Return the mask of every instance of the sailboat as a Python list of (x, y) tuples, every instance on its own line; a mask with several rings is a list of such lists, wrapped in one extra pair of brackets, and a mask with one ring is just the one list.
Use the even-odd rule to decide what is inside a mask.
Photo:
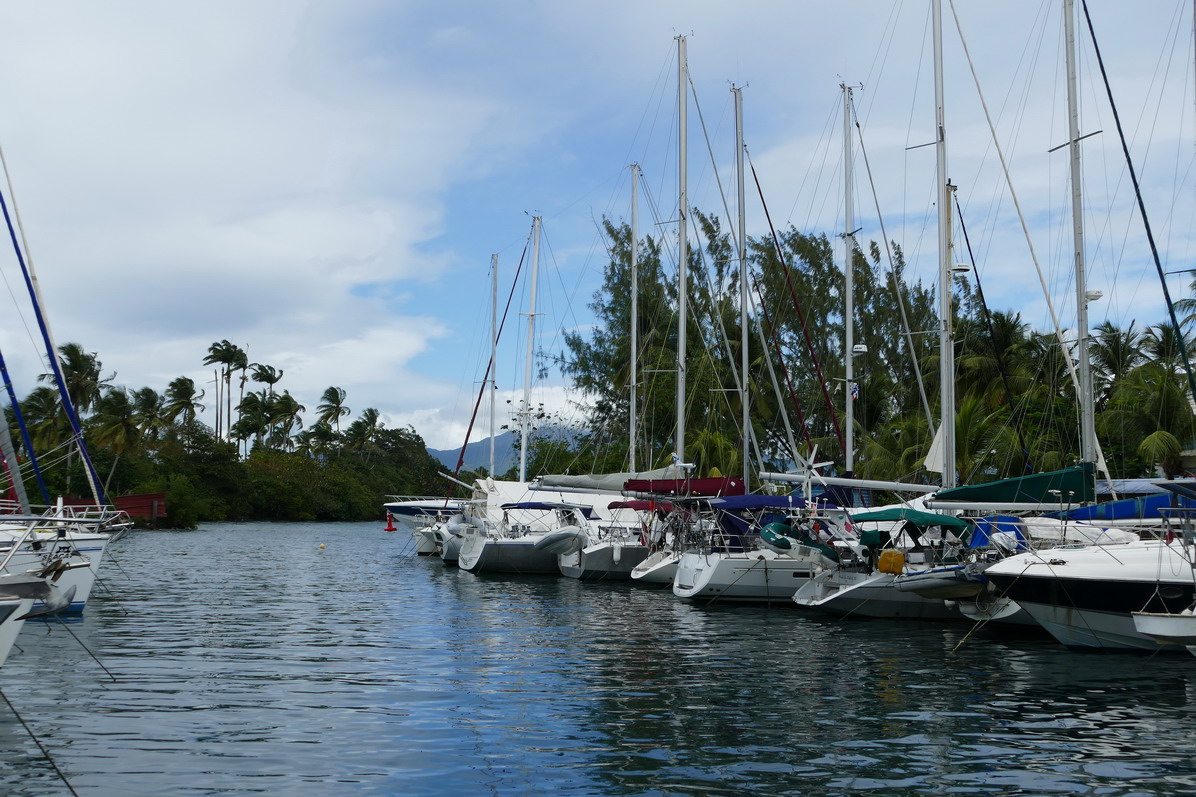
[[(61, 361), (52, 336), (32, 263), (27, 260), (14, 226), (8, 203), (0, 191), (0, 206), (29, 296), (62, 408), (72, 432), (72, 444), (79, 457), (94, 500), (94, 506), (80, 507), (67, 505), (61, 497), (52, 505), (26, 434), (26, 444), (46, 505), (36, 512), (25, 491), (21, 472), (6, 424), (1, 424), (0, 447), (20, 512), (0, 514), (0, 580), (25, 581), (27, 569), (37, 574), (33, 580), (51, 577), (56, 595), (52, 598), (49, 591), (33, 591), (32, 596), (38, 607), (79, 611), (85, 606), (106, 546), (125, 532), (131, 524), (127, 515), (108, 506), (84, 439), (79, 418), (67, 389)], [(0, 370), (7, 372), (0, 360)], [(69, 594), (64, 603), (60, 597)]]
[[(792, 600), (801, 607), (842, 616), (947, 618), (959, 616), (940, 599), (894, 588), (894, 579), (904, 571), (907, 556), (898, 549), (918, 549), (921, 534), (931, 528), (941, 529), (940, 540), (945, 539), (949, 528), (968, 527), (967, 523), (951, 516), (927, 511), (923, 496), (871, 512), (852, 512), (850, 521), (860, 535), (860, 543), (868, 552), (824, 569), (796, 591)], [(955, 474), (954, 391), (950, 254), (951, 250), (949, 214), (950, 190), (946, 176), (946, 133), (944, 113), (940, 8), (936, 0), (932, 15), (934, 28), (937, 177), (938, 191), (940, 280), (940, 379), (942, 418), (937, 438), (944, 454), (943, 488), (953, 487)], [(852, 296), (851, 284), (853, 249), (850, 171), (850, 88), (844, 85), (845, 212), (845, 275), (848, 297)], [(849, 302), (844, 312), (848, 343), (853, 323)], [(899, 490), (933, 491), (937, 488), (891, 484)], [(845, 447), (847, 470), (852, 470), (850, 436)], [(850, 393), (852, 351), (845, 352)], [(910, 550), (910, 559), (924, 557), (921, 550)], [(848, 434), (854, 431), (849, 417)]]
[(673, 584), (673, 595), (685, 599), (757, 602), (791, 601), (797, 590), (826, 565), (837, 563), (839, 555), (832, 542), (846, 544), (847, 512), (831, 505), (813, 503), (792, 495), (770, 496), (744, 495), (710, 500), (717, 530), (702, 537), (700, 545), (683, 553), (679, 559)]
[[(1005, 598), (1016, 602), (1060, 642), (1071, 647), (1149, 650), (1179, 650), (1187, 635), (1183, 628), (1193, 607), (1194, 581), (1192, 564), (1196, 559), (1196, 545), (1192, 531), (1190, 502), (1196, 498), (1196, 489), (1182, 482), (1158, 482), (1179, 499), (1175, 508), (1163, 512), (1172, 524), (1162, 539), (1136, 539), (1122, 545), (1048, 549), (1013, 557), (990, 568), (989, 576)], [(1181, 350), (1183, 335), (1170, 299), (1141, 196), (1134, 166), (1125, 148), (1128, 169), (1162, 284), (1172, 323), (1179, 335)], [(1073, 0), (1065, 0), (1069, 48), (1069, 98), (1074, 91)], [(1078, 133), (1074, 104), (1069, 102), (1072, 120), (1071, 136), (1073, 176), (1078, 177)], [(1186, 364), (1190, 389), (1196, 390), (1190, 367)], [(1118, 133), (1124, 143), (1124, 134), (1117, 118)]]

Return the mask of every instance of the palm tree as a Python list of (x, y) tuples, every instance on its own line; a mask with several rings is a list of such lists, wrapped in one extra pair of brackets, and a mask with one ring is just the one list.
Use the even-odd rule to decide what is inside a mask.
[(186, 377), (178, 377), (169, 384), (166, 390), (163, 411), (163, 417), (167, 423), (173, 423), (181, 419), (182, 423), (189, 424), (194, 420), (198, 412), (206, 408), (198, 402), (206, 394), (201, 390), (197, 396), (195, 383), (193, 379)]
[(302, 427), (301, 413), (306, 411), (306, 407), (298, 403), (287, 390), (281, 394), (277, 394), (267, 397), (268, 411), (270, 426), (270, 439), (271, 447), (285, 449), (290, 447), (292, 430)]
[(165, 417), (165, 399), (150, 387), (144, 387), (132, 393), (131, 398), (134, 410), (136, 422), (143, 439), (157, 439), (168, 423)]
[(270, 396), (274, 394), (273, 386), (282, 379), (284, 372), (269, 365), (253, 363), (249, 366), (253, 369), (250, 377), (253, 381), (260, 382), (267, 385), (267, 391)]
[(268, 432), (270, 420), (266, 392), (250, 391), (238, 404), (238, 419), (232, 430), (232, 437), (236, 440), (247, 443), (252, 438), (255, 446), (261, 446)]
[(46, 452), (59, 446), (70, 437), (71, 432), (65, 415), (62, 411), (58, 392), (53, 388), (42, 386), (34, 389), (20, 404), (34, 447), (39, 451)]
[(340, 387), (330, 386), (324, 392), (320, 403), (317, 407), (318, 414), (317, 421), (334, 427), (339, 434), (339, 419), (350, 414), (351, 410), (344, 403), (347, 396), (346, 391)]
[(1133, 320), (1123, 331), (1109, 321), (1105, 321), (1096, 327), (1094, 336), (1089, 349), (1092, 365), (1098, 388), (1097, 403), (1098, 408), (1103, 408), (1112, 395), (1121, 379), (1144, 360), (1145, 354), (1142, 348), (1142, 336), (1135, 328)]
[(348, 450), (364, 454), (364, 458), (368, 462), (370, 453), (376, 448), (376, 438), (382, 427), (378, 410), (373, 408), (367, 408), (357, 419), (352, 422), (346, 430), (344, 437), (345, 446)]
[[(231, 372), (245, 352), (226, 339), (212, 344), (208, 349), (208, 353), (203, 360), (203, 364), (208, 365), (214, 364), (220, 366), (217, 375), (217, 396), (216, 400), (217, 412), (215, 430), (219, 439), (226, 426), (231, 426), (231, 396), (228, 389), (231, 382)], [(226, 414), (222, 417), (222, 389), (229, 408)]]
[[(1181, 339), (1174, 326), (1168, 323), (1164, 323), (1148, 328), (1143, 338), (1143, 347), (1151, 359), (1164, 364), (1169, 370), (1176, 371), (1180, 370), (1183, 366), (1181, 354)], [(1185, 349), (1190, 350), (1192, 345), (1185, 337), (1182, 342)]]
[(312, 441), (314, 454), (323, 455), (336, 448), (340, 437), (339, 433), (335, 431), (325, 422), (321, 421), (317, 421), (305, 434), (310, 434)]
[(1184, 379), (1165, 363), (1152, 361), (1137, 366), (1120, 380), (1101, 419), (1107, 437), (1120, 444), (1123, 449), (1133, 448), (1136, 454), (1151, 464), (1157, 464), (1169, 478), (1180, 472), (1179, 453), (1182, 447), (1179, 440), (1192, 440), (1195, 420)]
[(131, 400), (129, 392), (122, 388), (108, 388), (95, 403), (95, 412), (89, 422), (93, 440), (96, 444), (105, 448), (114, 454), (112, 465), (103, 486), (106, 494), (121, 455), (128, 451), (136, 450), (141, 444), (143, 437), (143, 430), (139, 422), (137, 402)]
[[(101, 376), (102, 366), (95, 352), (86, 352), (78, 343), (68, 343), (59, 347), (59, 361), (66, 392), (76, 412), (81, 416), (87, 414), (99, 399), (104, 390), (116, 375)], [(55, 382), (56, 378), (53, 372), (39, 375), (39, 381)]]
[(229, 388), (228, 402), (230, 403), (230, 423), (231, 421), (231, 377), (232, 371), (240, 371), (241, 375), (240, 380), (240, 390), (238, 402), (244, 396), (244, 390), (247, 379), (246, 372), (250, 365), (248, 358), (247, 351), (238, 347), (233, 352), (229, 366), (228, 379), (230, 381)]

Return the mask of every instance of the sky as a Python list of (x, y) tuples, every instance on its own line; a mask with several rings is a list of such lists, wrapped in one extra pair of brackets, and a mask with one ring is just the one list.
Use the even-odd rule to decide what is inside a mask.
[[(913, 279), (936, 280), (935, 153), (934, 102), (929, 3), (872, 1), (722, 2), (529, 2), (357, 0), (164, 3), (142, 0), (5, 4), (0, 47), (0, 137), (15, 197), (55, 338), (96, 352), (115, 385), (161, 389), (181, 375), (206, 389), (204, 420), (214, 423), (215, 385), (203, 359), (212, 343), (226, 339), (246, 349), (251, 362), (275, 366), (311, 421), (325, 387), (343, 387), (353, 417), (373, 406), (389, 427), (412, 426), (435, 449), (461, 445), (489, 353), (492, 255), (497, 254), (504, 303), (535, 215), (544, 218), (535, 350), (549, 366), (565, 331), (586, 331), (606, 260), (599, 220), (629, 218), (631, 162), (644, 169), (641, 229), (676, 236), (676, 39), (685, 35), (693, 87), (689, 103), (689, 203), (712, 213), (736, 212), (731, 85), (743, 87), (745, 140), (774, 223), (833, 235), (842, 228), (842, 82), (852, 86), (864, 150), (854, 141), (856, 222), (861, 240), (881, 240), (878, 205), (889, 237), (902, 243)], [(1063, 327), (1074, 325), (1067, 151), (1047, 152), (1067, 140), (1060, 1), (958, 4), (959, 31), (949, 2), (943, 8), (947, 156), (989, 303), (1048, 330), (1051, 317), (1032, 262), (1036, 257)], [(1186, 269), (1192, 254), (1194, 126), (1192, 16), (1190, 0), (1091, 1), (1091, 12), (1166, 271)], [(1105, 295), (1090, 307), (1091, 324), (1163, 321), (1164, 303), (1085, 28), (1080, 67), (1086, 230), (1091, 287)], [(19, 396), (35, 388), (43, 354), (14, 256), (5, 251), (0, 266), (12, 303), (0, 339)], [(506, 400), (523, 395), (527, 288), (520, 284), (498, 354), (497, 386)], [(532, 400), (562, 409), (582, 400), (550, 366)], [(754, 189), (745, 204), (749, 236), (768, 232)], [(1007, 187), (975, 82), (983, 93), (1014, 187)], [(1174, 299), (1187, 295), (1188, 274), (1170, 276)], [(1014, 193), (1026, 220), (1033, 258), (1014, 209)], [(473, 439), (486, 435), (485, 412)]]

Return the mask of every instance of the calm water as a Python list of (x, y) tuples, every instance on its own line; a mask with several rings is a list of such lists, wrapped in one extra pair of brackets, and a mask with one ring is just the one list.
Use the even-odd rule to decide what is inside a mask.
[[(94, 597), (80, 622), (28, 624), (0, 677), (0, 686), (82, 795), (597, 794), (697, 795), (762, 794), (1196, 794), (1196, 657), (1073, 653), (1042, 639), (974, 637), (955, 649), (969, 629), (909, 623), (821, 621), (787, 608), (679, 604), (668, 592), (557, 579), (479, 578), (414, 556), (408, 536), (372, 524), (212, 525), (193, 532), (140, 532), (116, 544), (100, 572), (112, 594)], [(0, 794), (65, 794), (53, 771), (6, 707), (0, 705)], [(114, 678), (92, 660), (82, 645), (92, 650)]]

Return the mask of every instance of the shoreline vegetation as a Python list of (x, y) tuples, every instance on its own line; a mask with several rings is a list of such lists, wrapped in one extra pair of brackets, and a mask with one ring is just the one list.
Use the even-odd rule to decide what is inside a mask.
[[(179, 376), (163, 390), (118, 386), (95, 354), (72, 342), (59, 348), (67, 392), (82, 422), (84, 438), (107, 496), (165, 492), (168, 516), (156, 525), (189, 529), (204, 521), (346, 521), (380, 519), (386, 495), (458, 495), (414, 428), (386, 429), (376, 408), (367, 408), (352, 419), (345, 389), (327, 387), (305, 427), (306, 408), (281, 385), (285, 372), (270, 365), (250, 362), (244, 349), (223, 339), (212, 344), (202, 362), (215, 370), (212, 395)], [(750, 385), (769, 385), (768, 358), (781, 363), (783, 391), (752, 390), (752, 428), (764, 469), (785, 470), (791, 451), (782, 414), (790, 414), (795, 443), (805, 456), (843, 460), (839, 412), (844, 396), (842, 275), (827, 237), (789, 229), (776, 238), (749, 239), (748, 275), (761, 314), (749, 340)], [(957, 457), (961, 482), (1062, 468), (1078, 459), (1079, 410), (1065, 362), (1075, 356), (1073, 340), (1065, 351), (1054, 333), (1035, 329), (1015, 312), (990, 312), (969, 280), (957, 278), (953, 287), (957, 398)], [(934, 288), (903, 281), (904, 261), (895, 243), (891, 267), (875, 241), (853, 257), (858, 354), (853, 387), (858, 478), (937, 482), (923, 467), (937, 413), (937, 347), (928, 335), (908, 336), (902, 313), (913, 331), (936, 328)], [(1090, 345), (1096, 396), (1096, 428), (1113, 478), (1179, 475), (1196, 436), (1178, 335), (1171, 323), (1119, 327), (1107, 321), (1094, 327)], [(595, 320), (587, 335), (566, 332), (563, 355), (552, 360), (583, 401), (580, 420), (533, 410), (534, 425), (572, 427), (573, 433), (533, 435), (528, 454), (528, 474), (625, 471), (629, 421), (630, 229), (605, 220), (610, 258), (590, 306)], [(715, 218), (695, 211), (702, 243), (691, 252), (690, 315), (687, 337), (689, 381), (687, 455), (700, 475), (741, 469), (738, 288), (741, 275), (728, 237)], [(639, 462), (641, 469), (669, 464), (673, 429), (677, 302), (660, 243), (649, 236), (639, 244)], [(88, 492), (58, 391), (43, 383), (20, 402), (24, 431), (10, 405), (6, 411), (29, 496), (42, 495), (28, 461), (30, 445), (42, 464), (47, 498)], [(1176, 302), (1185, 336), (1196, 316), (1196, 298)], [(466, 483), (487, 472), (480, 468), (458, 475)], [(207, 409), (214, 410), (214, 427), (196, 418)], [(918, 389), (913, 358), (925, 379), (924, 391)]]
[[(450, 485), (439, 473), (442, 467), (427, 451), (424, 441), (412, 428), (386, 429), (377, 410), (370, 407), (342, 426), (350, 414), (345, 390), (331, 386), (324, 392), (311, 427), (303, 428), (302, 415), (307, 409), (287, 391), (274, 389), (284, 372), (267, 365), (248, 363), (244, 350), (225, 340), (212, 344), (203, 364), (216, 366), (216, 395), (206, 396), (189, 377), (178, 377), (161, 393), (149, 387), (133, 390), (114, 384), (115, 374), (104, 374), (99, 355), (71, 342), (58, 349), (68, 394), (80, 417), (88, 451), (107, 496), (164, 492), (167, 514), (154, 525), (169, 528), (194, 528), (202, 521), (341, 521), (380, 520), (386, 494), (438, 495)], [(89, 493), (83, 462), (71, 452), (71, 432), (56, 389), (40, 385), (19, 403), (29, 440), (41, 465), (49, 503), (58, 496)], [(29, 496), (35, 504), (41, 492), (11, 405), (5, 409)], [(197, 419), (207, 398), (216, 408), (215, 428)], [(39, 379), (53, 382), (48, 373)]]

